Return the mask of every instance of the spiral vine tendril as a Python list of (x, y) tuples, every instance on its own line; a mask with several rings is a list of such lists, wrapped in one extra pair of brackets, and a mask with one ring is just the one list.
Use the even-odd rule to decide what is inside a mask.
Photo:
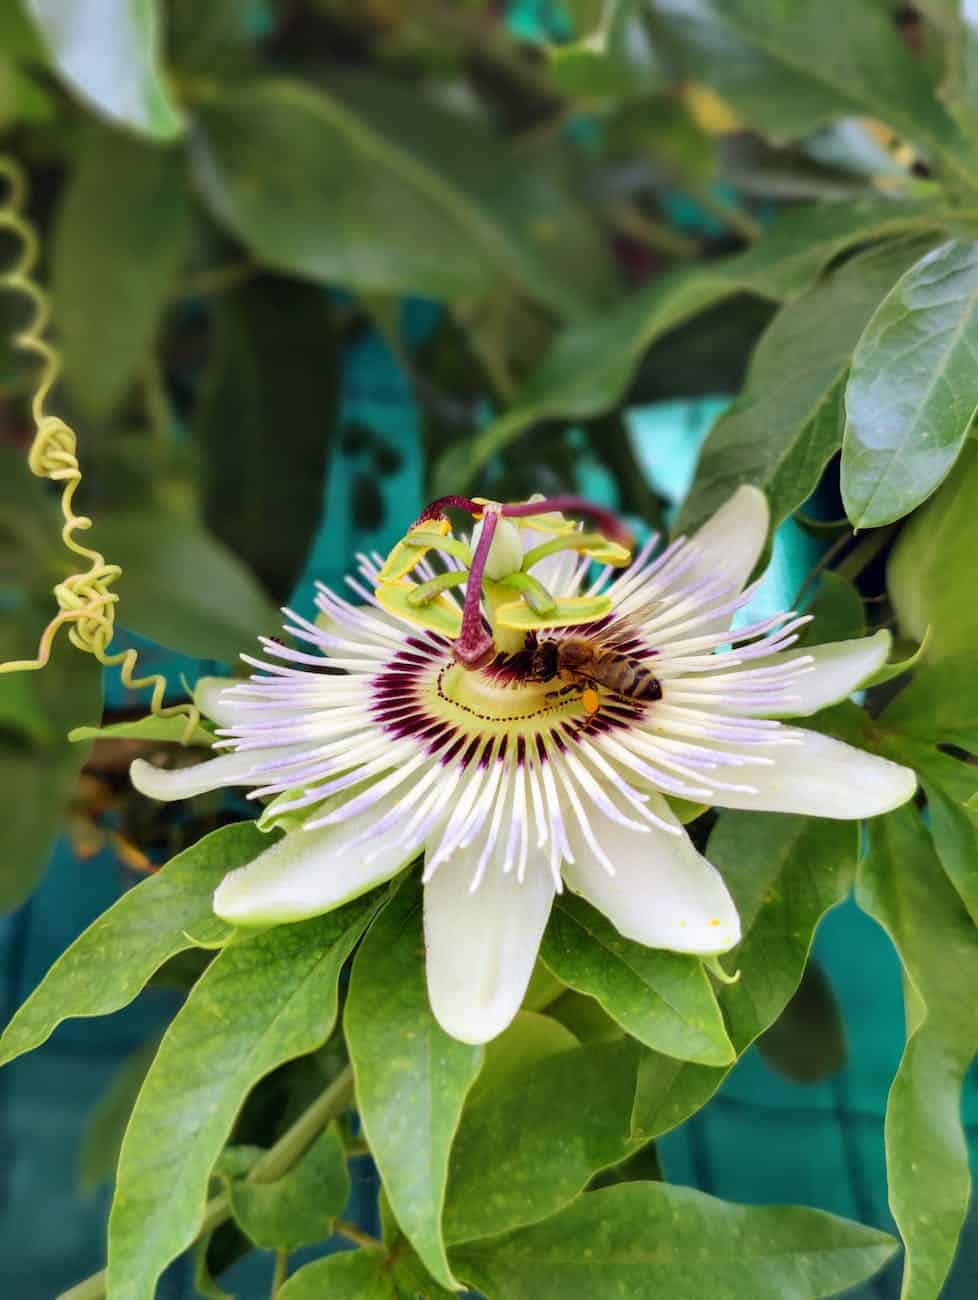
[(150, 710), (156, 717), (183, 716), (187, 719), (181, 743), (188, 744), (200, 719), (199, 711), (190, 703), (163, 707), (167, 679), (159, 674), (134, 677), (138, 656), (134, 648), (113, 653), (109, 650), (115, 632), (115, 607), (120, 597), (112, 588), (123, 572), (119, 565), (108, 563), (100, 552), (79, 542), (74, 535), (93, 526), (89, 517), (75, 513), (73, 499), (83, 475), (76, 454), (76, 434), (65, 421), (45, 411), (46, 401), (62, 367), (59, 353), (46, 337), (50, 318), (49, 298), (32, 276), (38, 259), (38, 236), (25, 214), (26, 184), (21, 168), (10, 158), (0, 157), (0, 183), (6, 187), (0, 206), (0, 230), (9, 230), (20, 242), (20, 252), (11, 266), (0, 274), (0, 289), (22, 294), (33, 305), (32, 319), (14, 336), (17, 347), (41, 358), (41, 373), (30, 405), (35, 431), (27, 462), (34, 475), (63, 484), (60, 506), (63, 518), (62, 539), (66, 548), (88, 564), (88, 568), (70, 575), (52, 589), (58, 609), (40, 636), (36, 658), (0, 663), (0, 673), (41, 670), (49, 661), (53, 643), (62, 626), (68, 626), (68, 640), (78, 649), (91, 654), (105, 667), (119, 666), (122, 683), (131, 690), (152, 689)]

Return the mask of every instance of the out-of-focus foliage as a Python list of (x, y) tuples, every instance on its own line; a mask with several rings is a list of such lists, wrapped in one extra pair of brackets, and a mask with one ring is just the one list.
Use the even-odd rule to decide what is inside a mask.
[[(130, 863), (172, 858), (77, 941), (3, 1035), (3, 1060), (37, 1046), (63, 1018), (114, 1011), (190, 949), (196, 965), (169, 973), (194, 988), (145, 1076), (122, 1147), (110, 1245), (111, 1296), (145, 1300), (165, 1266), (202, 1231), (201, 1276), (248, 1243), (209, 1235), (230, 1214), (252, 1242), (284, 1252), (330, 1229), (343, 1197), (342, 1154), (364, 1140), (334, 1127), (314, 1146), (262, 1109), (263, 1076), (278, 1082), (296, 1113), (326, 1085), (321, 1127), (349, 1101), (353, 1068), (363, 1129), (385, 1182), (384, 1243), (301, 1269), (280, 1296), (439, 1297), (460, 1278), (496, 1298), (617, 1294), (703, 1300), (724, 1277), (730, 1299), (814, 1300), (870, 1277), (892, 1249), (881, 1233), (809, 1211), (733, 1207), (651, 1180), (653, 1139), (696, 1112), (754, 1040), (789, 1078), (814, 1080), (839, 1067), (846, 1045), (830, 993), (806, 962), (816, 925), (850, 890), (893, 938), (906, 974), (907, 1048), (891, 1097), (886, 1136), (892, 1210), (907, 1248), (903, 1300), (938, 1300), (970, 1194), (959, 1108), (962, 1079), (978, 1045), (971, 992), (978, 967), (978, 618), (974, 596), (978, 479), (973, 427), (978, 393), (978, 41), (973, 6), (950, 0), (569, 0), (565, 5), (469, 0), (10, 0), (0, 10), (0, 136), (28, 173), (64, 366), (57, 407), (77, 427), (93, 539), (123, 569), (118, 620), (127, 632), (183, 655), (228, 663), (275, 625), (311, 556), (333, 463), (357, 461), (355, 521), (377, 524), (378, 481), (403, 470), (400, 453), (343, 421), (343, 368), (366, 336), (386, 339), (418, 403), (429, 495), (470, 490), (502, 499), (599, 483), (637, 521), (661, 526), (672, 504), (641, 471), (627, 413), (645, 400), (727, 392), (734, 400), (709, 431), (674, 528), (693, 529), (744, 482), (765, 490), (776, 525), (790, 518), (826, 545), (815, 603), (821, 641), (892, 625), (903, 663), (927, 637), (921, 659), (814, 724), (917, 770), (927, 817), (911, 806), (872, 824), (862, 864), (851, 825), (732, 812), (690, 823), (736, 897), (745, 937), (715, 979), (694, 959), (637, 949), (577, 899), (555, 908), (528, 1008), (486, 1053), (446, 1038), (427, 1008), (415, 885), (239, 944), (210, 916), (210, 890), (255, 849), (250, 824), (198, 835), (237, 813), (203, 797), (178, 826), (127, 792), (123, 772), (134, 752), (182, 764), (170, 723), (132, 723), (143, 702), (111, 691), (103, 720), (98, 666), (64, 644), (43, 675), (0, 676), (0, 906), (16, 906), (36, 884), (54, 835), (66, 824), (81, 847), (109, 834)], [(0, 299), (0, 658), (29, 657), (66, 567), (55, 500), (26, 471), (32, 367), (9, 346), (24, 308)], [(400, 327), (403, 297), (432, 299), (432, 326), (420, 343)], [(290, 1208), (311, 1186), (323, 1191), (317, 1214), (299, 1224)], [(201, 1213), (216, 1166), (225, 1191)]]

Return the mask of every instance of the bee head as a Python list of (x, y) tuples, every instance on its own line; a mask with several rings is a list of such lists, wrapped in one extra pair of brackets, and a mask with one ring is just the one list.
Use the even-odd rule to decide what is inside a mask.
[(557, 643), (553, 640), (545, 640), (538, 643), (533, 652), (532, 667), (532, 675), (542, 680), (549, 680), (557, 675), (559, 664)]

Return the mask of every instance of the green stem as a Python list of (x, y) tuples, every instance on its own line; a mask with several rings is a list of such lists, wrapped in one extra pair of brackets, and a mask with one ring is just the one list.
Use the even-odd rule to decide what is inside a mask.
[(189, 276), (176, 290), (173, 295), (175, 300), (190, 297), (210, 297), (232, 290), (258, 274), (258, 265), (245, 260), (202, 270)]
[(627, 236), (656, 251), (675, 258), (688, 258), (699, 254), (700, 245), (696, 240), (673, 230), (661, 222), (655, 221), (648, 217), (634, 203), (621, 203), (611, 209), (610, 215), (616, 226)]
[(694, 186), (687, 184), (686, 189), (700, 206), (708, 213), (729, 227), (748, 243), (755, 243), (763, 236), (763, 229), (757, 221), (738, 205), (719, 198), (706, 186)]
[(342, 1220), (336, 1220), (334, 1224), (334, 1231), (363, 1248), (375, 1248), (383, 1245), (380, 1240), (358, 1228), (354, 1225)]
[(274, 1270), (270, 1294), (270, 1300), (274, 1300), (287, 1279), (289, 1255), (287, 1251), (276, 1251)]
[(854, 548), (837, 566), (836, 571), (839, 575), (853, 581), (873, 560), (891, 539), (895, 530), (893, 524), (873, 529), (863, 536)]
[[(248, 1182), (273, 1182), (282, 1177), (302, 1156), (311, 1143), (334, 1117), (341, 1113), (353, 1097), (354, 1081), (352, 1066), (348, 1065), (279, 1139), (253, 1165), (247, 1177)], [(59, 1300), (103, 1300), (106, 1295), (106, 1271), (102, 1270), (60, 1295)], [(208, 1200), (197, 1236), (213, 1231), (231, 1216), (229, 1198), (223, 1193)]]

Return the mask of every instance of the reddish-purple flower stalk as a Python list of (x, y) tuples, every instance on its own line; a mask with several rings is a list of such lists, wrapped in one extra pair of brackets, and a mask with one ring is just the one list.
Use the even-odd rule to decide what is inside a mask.
[(468, 669), (475, 670), (485, 666), (496, 653), (494, 642), (484, 623), (481, 611), (481, 595), (484, 570), (499, 517), (523, 518), (552, 513), (570, 512), (591, 517), (605, 537), (630, 549), (634, 543), (630, 532), (612, 512), (581, 497), (568, 494), (536, 501), (502, 504), (486, 504), (458, 495), (443, 496), (430, 503), (414, 523), (415, 528), (430, 521), (444, 519), (446, 510), (453, 507), (483, 520), (483, 527), (471, 564), (463, 609), (462, 628), (453, 650), (455, 659)]
[[(500, 516), (512, 518), (530, 517), (553, 512), (582, 514), (594, 520), (599, 530), (610, 540), (631, 548), (634, 541), (630, 532), (614, 513), (579, 496), (567, 494), (535, 501), (503, 504), (497, 509)], [(431, 520), (444, 518), (444, 511), (449, 508), (460, 509), (475, 517), (481, 517), (488, 509), (485, 505), (469, 498), (458, 495), (450, 495), (437, 499), (427, 506), (415, 523), (415, 527)]]
[(464, 602), (461, 632), (453, 648), (454, 658), (469, 669), (477, 669), (486, 665), (495, 654), (495, 645), (484, 624), (481, 611), (481, 595), (483, 574), (497, 523), (499, 511), (488, 507), (484, 514), (482, 530), (471, 563)]
[(573, 495), (561, 495), (538, 501), (504, 505), (501, 510), (503, 517), (517, 518), (535, 516), (552, 512), (582, 514), (594, 520), (600, 532), (611, 541), (617, 542), (630, 550), (635, 542), (630, 532), (614, 513), (581, 497)]

